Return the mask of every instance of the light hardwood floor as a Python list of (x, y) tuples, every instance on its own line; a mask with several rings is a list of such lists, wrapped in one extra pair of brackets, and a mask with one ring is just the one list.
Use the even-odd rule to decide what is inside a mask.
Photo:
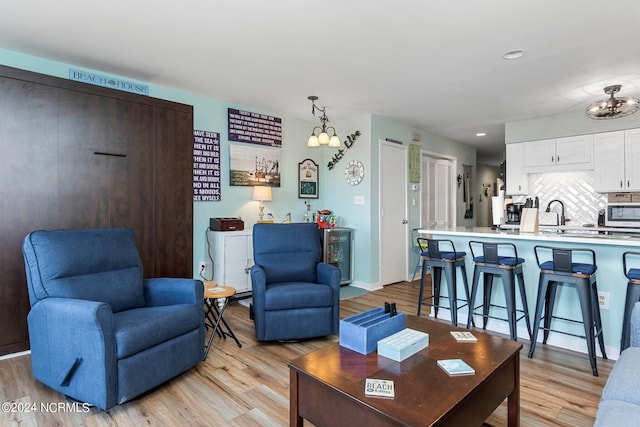
[[(253, 324), (249, 317), (247, 308), (233, 300), (224, 316), (244, 346), (239, 349), (233, 341), (216, 339), (206, 361), (191, 370), (143, 396), (105, 412), (94, 408), (86, 412), (76, 411), (62, 396), (32, 379), (29, 355), (0, 360), (0, 401), (20, 403), (29, 407), (31, 411), (15, 412), (0, 411), (0, 426), (142, 426), (283, 426), (288, 425), (289, 403), (289, 373), (287, 361), (336, 341), (337, 336), (297, 343), (259, 343), (255, 340)], [(614, 361), (598, 359), (599, 377), (593, 377), (586, 355), (538, 344), (533, 360), (527, 357), (529, 342), (523, 342), (524, 346), (521, 355), (521, 425), (526, 427), (547, 426), (592, 426), (602, 390)], [(384, 301), (396, 302), (398, 310), (411, 314), (416, 314), (419, 281), (390, 285), (379, 291), (341, 302), (341, 318), (372, 308), (383, 305)], [(506, 425), (506, 407), (503, 403), (486, 422), (496, 427)], [(357, 425), (356, 420), (349, 420), (348, 425)], [(60, 401), (63, 407), (54, 406)]]

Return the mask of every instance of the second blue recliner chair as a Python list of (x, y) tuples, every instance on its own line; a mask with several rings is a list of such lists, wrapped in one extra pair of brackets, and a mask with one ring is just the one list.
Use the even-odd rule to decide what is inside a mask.
[(321, 232), (315, 223), (274, 224), (260, 223), (253, 226), (254, 265), (251, 269), (252, 290), (253, 294), (251, 308), (257, 339), (261, 341), (278, 341), (297, 340), (335, 334), (339, 333), (339, 304), (341, 271), (336, 266), (322, 262)]

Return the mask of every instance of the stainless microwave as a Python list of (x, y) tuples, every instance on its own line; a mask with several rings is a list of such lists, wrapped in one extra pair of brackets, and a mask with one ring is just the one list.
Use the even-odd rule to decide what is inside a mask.
[(631, 203), (608, 203), (606, 211), (605, 225), (611, 227), (625, 227), (640, 228), (640, 202), (633, 202)]

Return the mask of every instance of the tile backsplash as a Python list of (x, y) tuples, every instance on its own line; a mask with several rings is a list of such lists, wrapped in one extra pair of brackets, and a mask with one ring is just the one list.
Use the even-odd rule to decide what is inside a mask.
[[(549, 201), (556, 199), (561, 200), (565, 206), (566, 225), (579, 226), (585, 224), (597, 224), (598, 210), (606, 208), (607, 195), (594, 192), (594, 180), (592, 171), (575, 171), (573, 172), (558, 172), (539, 174), (529, 174), (529, 181), (530, 194), (528, 196), (532, 198), (539, 197), (541, 213), (545, 210)], [(526, 201), (526, 196), (514, 196), (513, 201), (517, 203)], [(560, 212), (560, 204), (554, 203), (551, 207), (552, 211)]]

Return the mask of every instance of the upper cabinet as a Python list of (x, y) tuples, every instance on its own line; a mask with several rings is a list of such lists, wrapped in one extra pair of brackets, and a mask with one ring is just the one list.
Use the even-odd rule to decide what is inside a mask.
[(640, 191), (640, 129), (630, 129), (632, 130), (608, 132), (594, 135), (594, 189), (598, 192)]
[(524, 170), (524, 143), (514, 143), (506, 145), (506, 195), (521, 195), (528, 194), (528, 177)]
[(593, 135), (581, 135), (570, 137), (524, 142), (524, 167), (526, 173), (536, 173), (560, 171), (588, 170), (593, 169)]

